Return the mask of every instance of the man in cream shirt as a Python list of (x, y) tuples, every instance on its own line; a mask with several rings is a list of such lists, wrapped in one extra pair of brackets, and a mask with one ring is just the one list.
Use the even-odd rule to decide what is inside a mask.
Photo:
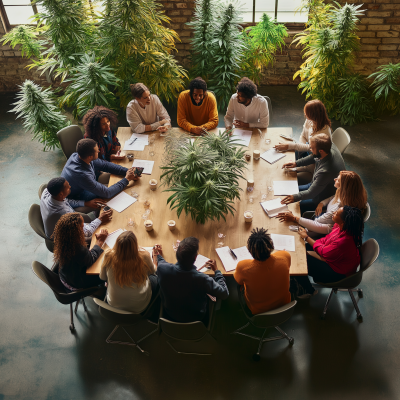
[(237, 86), (237, 93), (231, 97), (224, 120), (226, 129), (229, 130), (233, 127), (242, 129), (251, 128), (267, 128), (269, 124), (269, 115), (268, 104), (265, 98), (257, 94), (257, 86), (249, 78), (243, 77)]
[(148, 88), (143, 83), (137, 83), (130, 86), (133, 98), (133, 100), (129, 102), (126, 112), (127, 120), (133, 132), (140, 133), (157, 130), (164, 133), (171, 125), (171, 120), (168, 113), (162, 104), (157, 95), (151, 94)]

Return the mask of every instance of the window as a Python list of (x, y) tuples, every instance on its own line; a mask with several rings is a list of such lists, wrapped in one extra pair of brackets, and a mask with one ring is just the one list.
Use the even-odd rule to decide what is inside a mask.
[(0, 15), (4, 26), (7, 32), (15, 26), (23, 24), (28, 25), (34, 23), (29, 19), (39, 11), (41, 7), (31, 4), (29, 0), (0, 0)]
[(302, 0), (244, 0), (244, 8), (243, 19), (245, 23), (256, 23), (260, 21), (262, 15), (265, 13), (269, 15), (273, 18), (282, 23), (302, 23), (307, 22), (308, 17), (307, 12), (303, 11), (301, 13), (297, 10), (301, 6)]

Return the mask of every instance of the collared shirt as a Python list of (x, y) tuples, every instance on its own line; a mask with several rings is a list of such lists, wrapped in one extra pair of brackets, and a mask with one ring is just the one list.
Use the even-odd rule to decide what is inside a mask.
[(237, 94), (234, 94), (230, 99), (226, 114), (224, 118), (225, 127), (232, 127), (235, 119), (239, 120), (245, 123), (249, 123), (249, 128), (267, 128), (269, 124), (269, 113), (267, 100), (263, 96), (259, 95), (254, 96), (248, 106), (241, 104), (237, 101)]
[[(57, 200), (45, 189), (42, 194), (40, 204), (40, 209), (44, 225), (45, 232), (47, 237), (50, 238), (54, 231), (56, 224), (62, 215), (75, 212), (74, 208), (80, 207), (84, 206), (84, 201), (82, 200), (65, 199), (62, 201)], [(98, 217), (90, 223), (85, 223), (83, 229), (85, 237), (90, 237), (96, 229), (101, 225), (101, 221)]]
[(129, 124), (133, 132), (138, 133), (144, 133), (146, 125), (150, 125), (153, 131), (157, 129), (160, 125), (159, 121), (165, 119), (169, 121), (166, 125), (171, 125), (170, 121), (171, 119), (168, 113), (163, 105), (157, 95), (152, 94), (150, 104), (142, 108), (136, 99), (130, 101), (127, 107), (126, 112), (127, 121)]

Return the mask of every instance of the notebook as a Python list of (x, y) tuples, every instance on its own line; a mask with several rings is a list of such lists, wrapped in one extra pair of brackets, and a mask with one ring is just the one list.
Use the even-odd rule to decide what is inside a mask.
[(278, 215), (279, 213), (284, 212), (289, 210), (287, 205), (285, 204), (281, 204), (281, 199), (280, 198), (263, 202), (259, 203), (270, 218), (274, 217)]
[(261, 158), (262, 158), (269, 163), (272, 164), (276, 162), (286, 156), (284, 153), (281, 153), (272, 148), (261, 154)]
[(246, 260), (253, 260), (253, 258), (246, 246), (238, 248), (232, 250), (235, 254), (237, 258), (235, 259), (231, 254), (228, 246), (224, 246), (226, 247), (217, 248), (216, 251), (224, 267), (227, 272), (235, 270), (239, 261)]

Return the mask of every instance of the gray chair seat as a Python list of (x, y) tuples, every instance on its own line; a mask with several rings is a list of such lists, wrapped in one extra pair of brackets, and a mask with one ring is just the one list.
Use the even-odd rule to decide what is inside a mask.
[(45, 240), (45, 243), (48, 250), (53, 253), (54, 249), (54, 243), (52, 240), (48, 239), (45, 233), (44, 226), (41, 213), (40, 210), (40, 206), (36, 204), (32, 204), (29, 210), (28, 217), (29, 223), (31, 227), (35, 232), (36, 233)]
[(71, 125), (64, 128), (57, 132), (57, 136), (60, 142), (61, 147), (64, 154), (67, 160), (68, 160), (71, 155), (76, 151), (76, 147), (79, 140), (83, 139), (83, 135), (80, 127), (76, 125)]

